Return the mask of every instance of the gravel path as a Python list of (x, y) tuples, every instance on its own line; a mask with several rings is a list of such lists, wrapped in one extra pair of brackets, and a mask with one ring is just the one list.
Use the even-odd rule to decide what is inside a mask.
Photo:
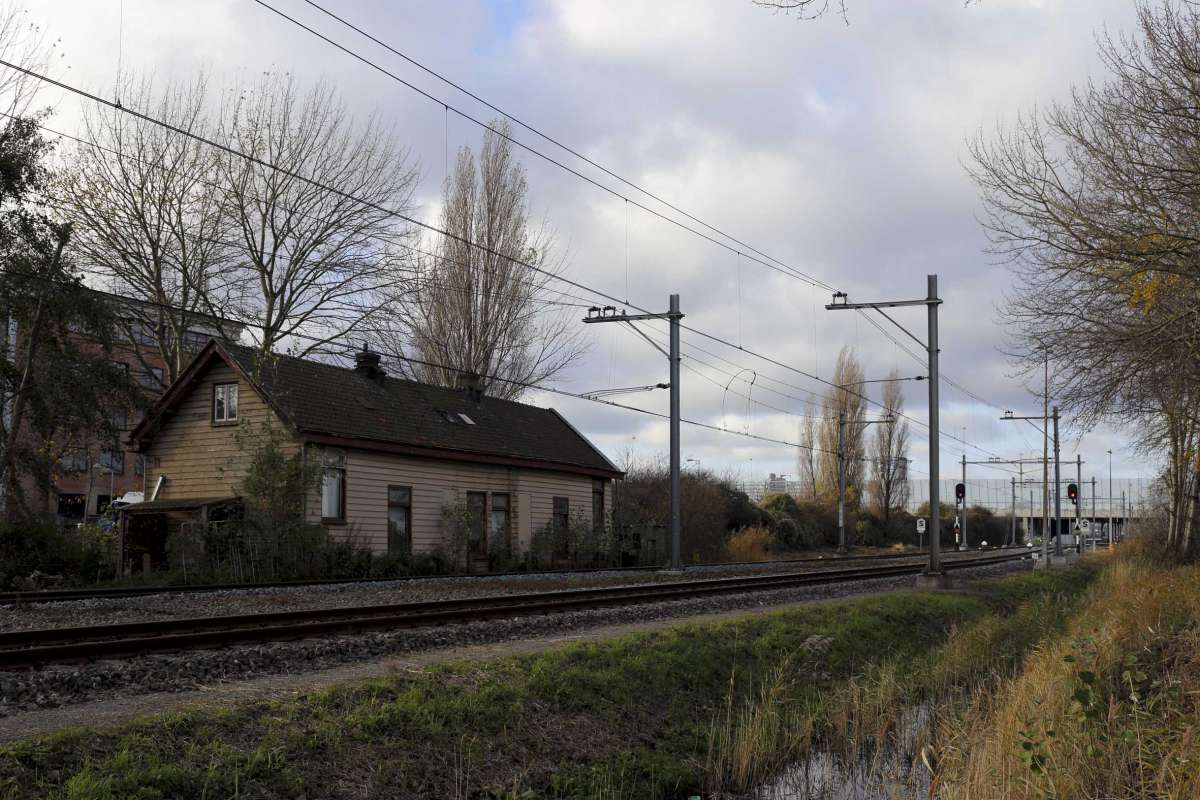
[[(239, 646), (47, 668), (20, 672), (0, 672), (0, 717), (30, 710), (71, 705), (107, 697), (140, 695), (159, 692), (182, 692), (260, 676), (297, 674), (383, 657), (458, 646), (479, 645), (574, 632), (607, 625), (668, 619), (847, 596), (912, 587), (912, 575), (855, 582), (645, 604), (425, 628)], [(1029, 568), (1029, 561), (955, 571), (955, 576), (993, 576)]]

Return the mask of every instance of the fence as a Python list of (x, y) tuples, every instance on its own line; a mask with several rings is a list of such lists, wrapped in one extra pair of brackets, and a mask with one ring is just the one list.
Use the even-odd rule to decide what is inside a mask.
[[(1122, 512), (1122, 493), (1125, 493), (1125, 512), (1127, 516), (1138, 516), (1156, 500), (1160, 493), (1158, 481), (1150, 478), (1112, 478), (1112, 502), (1108, 501), (1108, 478), (1096, 476), (1096, 491), (1095, 512), (1097, 516), (1120, 516)], [(966, 485), (967, 504), (971, 506), (982, 506), (999, 515), (1009, 514), (1012, 510), (1012, 480), (1006, 478), (968, 478)], [(767, 493), (783, 492), (801, 499), (806, 494), (800, 481), (770, 479), (739, 482), (735, 485), (757, 503)], [(1026, 472), (1025, 483), (1017, 483), (1017, 516), (1031, 516), (1031, 492), (1033, 497), (1033, 516), (1042, 516), (1040, 469), (1035, 477)], [(909, 479), (909, 499), (905, 509), (914, 514), (929, 498), (929, 479)], [(939, 483), (939, 498), (942, 503), (954, 504), (955, 487), (962, 479), (944, 477)], [(1086, 474), (1079, 490), (1083, 513), (1090, 516), (1093, 509), (1091, 476)], [(1062, 484), (1063, 513), (1074, 508), (1067, 499), (1066, 485), (1075, 482), (1073, 465), (1064, 462)], [(1053, 492), (1049, 501), (1053, 510)], [(1068, 466), (1072, 474), (1067, 478)]]

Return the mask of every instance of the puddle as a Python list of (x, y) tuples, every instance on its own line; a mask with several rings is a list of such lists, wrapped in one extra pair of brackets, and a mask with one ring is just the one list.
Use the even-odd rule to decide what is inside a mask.
[(904, 800), (930, 797), (930, 775), (920, 756), (921, 749), (928, 743), (931, 726), (931, 716), (928, 707), (920, 706), (904, 710), (886, 745), (852, 759), (845, 758), (828, 751), (813, 751), (801, 762), (794, 765), (772, 782), (760, 788), (753, 796), (757, 800)]

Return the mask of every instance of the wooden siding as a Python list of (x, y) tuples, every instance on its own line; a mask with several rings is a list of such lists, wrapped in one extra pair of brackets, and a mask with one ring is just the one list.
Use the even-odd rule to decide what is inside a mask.
[[(553, 496), (569, 497), (570, 512), (585, 514), (589, 520), (592, 512), (592, 478), (566, 473), (454, 462), (348, 449), (344, 451), (346, 475), (346, 526), (330, 526), (358, 545), (380, 552), (387, 550), (387, 487), (391, 485), (412, 487), (412, 539), (414, 552), (428, 552), (442, 546), (441, 516), (443, 505), (455, 499), (464, 500), (467, 492), (487, 492), (489, 513), (492, 493), (510, 494), (510, 537), (514, 547), (523, 547), (524, 531), (536, 531), (550, 522)], [(612, 482), (606, 481), (605, 510), (611, 510)], [(310, 506), (310, 518), (316, 521), (320, 514), (319, 497)], [(528, 523), (521, 517), (527, 507), (529, 516)]]
[[(262, 398), (227, 365), (217, 362), (208, 369), (154, 436), (146, 451), (151, 461), (147, 464), (148, 485), (151, 492), (160, 475), (166, 477), (158, 499), (174, 499), (239, 495), (239, 484), (245, 473), (245, 458), (236, 441), (237, 434), (252, 425), (256, 430), (269, 423), (284, 425)], [(237, 424), (214, 425), (212, 421), (212, 396), (215, 383), (239, 383)]]

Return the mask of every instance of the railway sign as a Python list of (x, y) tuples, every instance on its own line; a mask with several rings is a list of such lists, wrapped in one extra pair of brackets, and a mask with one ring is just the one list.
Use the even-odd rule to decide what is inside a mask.
[(923, 518), (918, 518), (916, 521), (916, 526), (918, 534), (922, 534), (926, 532), (926, 520)]

